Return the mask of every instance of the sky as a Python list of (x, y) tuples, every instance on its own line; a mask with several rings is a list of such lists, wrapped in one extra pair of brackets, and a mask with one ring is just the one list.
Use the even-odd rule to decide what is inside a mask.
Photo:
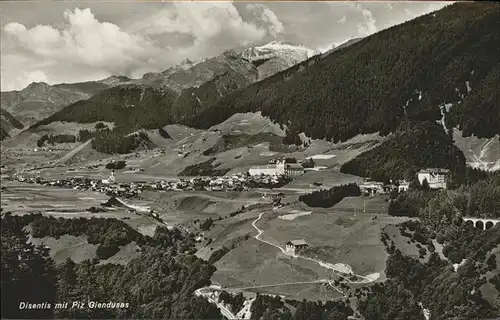
[(450, 2), (405, 1), (391, 2), (246, 2), (241, 1), (207, 2), (187, 2), (103, 1), (99, 2), (69, 1), (1, 1), (0, 5), (1, 51), (1, 91), (21, 90), (32, 82), (45, 82), (50, 84), (100, 80), (112, 75), (123, 75), (139, 79), (145, 72), (160, 72), (186, 59), (197, 60), (218, 55), (229, 49), (240, 50), (250, 46), (261, 45), (274, 40), (307, 47), (321, 52), (351, 38), (367, 36), (389, 27), (441, 8)]

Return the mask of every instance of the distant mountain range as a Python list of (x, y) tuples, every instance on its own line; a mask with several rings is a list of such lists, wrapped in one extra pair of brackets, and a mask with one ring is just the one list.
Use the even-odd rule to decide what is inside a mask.
[[(272, 42), (266, 45), (259, 47), (250, 48), (240, 53), (230, 50), (218, 56), (194, 62), (187, 59), (180, 64), (159, 73), (149, 73), (138, 79), (132, 79), (114, 76), (95, 83), (94, 95), (86, 100), (70, 103), (67, 107), (57, 110), (44, 119), (33, 125), (35, 127), (55, 121), (87, 122), (100, 121), (112, 121), (118, 119), (121, 125), (139, 130), (143, 126), (148, 128), (156, 126), (159, 119), (167, 122), (163, 124), (182, 122), (187, 118), (198, 114), (203, 110), (213, 105), (223, 97), (237, 90), (245, 88), (265, 76), (284, 70), (313, 55), (313, 50), (276, 42)], [(129, 117), (125, 121), (123, 110), (133, 105), (135, 117)], [(151, 100), (163, 108), (155, 118), (152, 112)], [(143, 98), (145, 93), (150, 94), (156, 98), (152, 100)]]
[[(222, 122), (236, 113), (260, 111), (264, 115), (296, 132), (304, 132), (309, 138), (325, 138), (335, 142), (347, 140), (359, 134), (378, 132), (385, 135), (395, 131), (403, 121), (438, 121), (442, 119), (441, 109), (444, 105), (451, 106), (444, 116), (446, 127), (460, 129), (464, 137), (491, 138), (500, 133), (500, 107), (499, 103), (500, 67), (499, 55), (500, 31), (499, 5), (494, 3), (456, 3), (436, 12), (425, 15), (365, 38), (350, 39), (321, 54), (303, 47), (277, 42), (246, 49), (239, 53), (228, 51), (219, 56), (195, 62), (187, 60), (162, 72), (145, 74), (140, 80), (114, 76), (98, 82), (90, 82), (81, 88), (82, 84), (46, 86), (30, 95), (45, 97), (43, 101), (55, 101), (52, 92), (74, 93), (66, 101), (85, 95), (97, 94), (86, 100), (63, 107), (57, 103), (59, 110), (33, 127), (57, 121), (78, 122), (114, 121), (116, 125), (133, 130), (175, 123), (205, 129)], [(23, 100), (34, 104), (36, 99), (10, 99), (9, 107), (4, 107), (4, 97), (1, 106), (23, 122)], [(492, 159), (486, 154), (483, 159)], [(60, 100), (67, 96), (62, 94)]]
[[(139, 79), (132, 79), (122, 76), (114, 76), (98, 81), (92, 81), (80, 83), (49, 85), (45, 83), (33, 83), (19, 91), (2, 92), (1, 107), (14, 116), (25, 125), (29, 126), (43, 119), (51, 116), (63, 108), (81, 100), (85, 100), (102, 91), (121, 85), (148, 87), (156, 89), (163, 88), (171, 89), (178, 94), (180, 107), (174, 112), (181, 120), (184, 113), (189, 113), (193, 110), (213, 103), (221, 97), (233, 91), (247, 86), (270, 75), (290, 67), (297, 63), (306, 59), (312, 54), (313, 50), (274, 42), (260, 47), (250, 48), (241, 53), (230, 50), (218, 56), (193, 62), (188, 59), (177, 65), (158, 73), (148, 73)], [(266, 62), (261, 61), (265, 58)]]
[[(111, 87), (113, 85), (105, 81), (93, 81), (80, 83), (51, 85), (42, 82), (36, 83), (32, 83), (21, 91), (1, 92), (1, 108), (9, 112), (25, 125), (30, 125), (42, 119), (47, 117), (60, 110), (64, 107), (79, 100), (87, 99), (98, 92)], [(114, 85), (119, 84), (119, 82), (115, 82)]]

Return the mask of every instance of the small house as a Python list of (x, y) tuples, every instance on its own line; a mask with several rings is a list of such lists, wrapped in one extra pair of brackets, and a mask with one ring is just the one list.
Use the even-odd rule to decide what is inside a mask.
[(302, 239), (298, 240), (291, 240), (285, 243), (285, 249), (287, 253), (295, 254), (297, 250), (307, 248), (308, 246), (308, 244)]
[(409, 182), (408, 182), (404, 180), (401, 180), (399, 181), (398, 192), (405, 192), (409, 190)]

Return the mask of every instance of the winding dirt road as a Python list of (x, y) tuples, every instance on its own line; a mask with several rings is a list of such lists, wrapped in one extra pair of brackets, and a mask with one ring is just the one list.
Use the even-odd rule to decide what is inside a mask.
[[(287, 251), (282, 247), (269, 241), (262, 239), (264, 231), (257, 227), (257, 224), (266, 212), (261, 212), (258, 217), (252, 223), (253, 228), (258, 232), (254, 237), (257, 240), (261, 242), (274, 247), (281, 251), (284, 255), (311, 261), (319, 265), (332, 271), (336, 275), (342, 278), (344, 282), (354, 284), (369, 283), (375, 281), (376, 279), (352, 273), (345, 272), (345, 268), (343, 264), (338, 264), (336, 265), (316, 259), (302, 256)], [(227, 307), (213, 298), (214, 292), (223, 290), (232, 291), (238, 291), (259, 288), (274, 287), (292, 285), (306, 284), (325, 283), (327, 284), (342, 295), (339, 299), (347, 298), (346, 294), (333, 284), (333, 280), (329, 279), (320, 279), (313, 281), (295, 282), (261, 285), (237, 288), (224, 288), (206, 287), (196, 290), (195, 295), (207, 298), (210, 302), (215, 304), (226, 318), (231, 320), (237, 318)], [(363, 280), (358, 281), (353, 281), (348, 278), (354, 276)]]

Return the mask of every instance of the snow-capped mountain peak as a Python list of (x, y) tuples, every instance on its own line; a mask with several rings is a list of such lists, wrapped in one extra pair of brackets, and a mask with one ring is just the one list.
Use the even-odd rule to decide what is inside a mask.
[(240, 52), (240, 56), (252, 62), (259, 69), (259, 78), (260, 80), (291, 67), (303, 61), (308, 59), (317, 54), (315, 50), (302, 46), (298, 46), (278, 41), (273, 41), (263, 45), (248, 48)]
[(298, 60), (302, 61), (307, 59), (318, 53), (314, 50), (303, 46), (297, 46), (289, 44), (279, 41), (273, 41), (266, 44), (259, 46), (251, 47), (245, 50), (240, 53), (241, 56), (252, 61), (256, 60), (272, 58), (277, 56), (284, 57), (288, 57), (298, 61)]

